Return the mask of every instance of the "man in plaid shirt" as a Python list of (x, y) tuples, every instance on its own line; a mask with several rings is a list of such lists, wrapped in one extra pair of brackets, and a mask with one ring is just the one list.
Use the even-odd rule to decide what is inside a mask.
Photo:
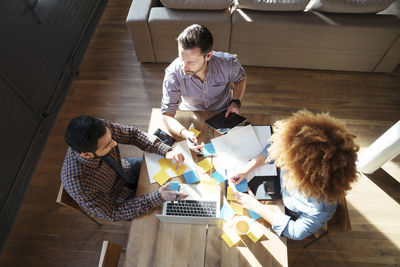
[(135, 193), (142, 159), (137, 158), (121, 159), (118, 143), (134, 145), (145, 151), (158, 154), (177, 161), (177, 169), (184, 162), (184, 155), (175, 153), (158, 139), (137, 128), (87, 116), (81, 116), (72, 119), (67, 128), (65, 139), (69, 147), (61, 171), (61, 180), (65, 189), (77, 203), (100, 218), (111, 220), (130, 220), (167, 201), (186, 198), (187, 195), (168, 189), (169, 183), (151, 193), (136, 197)]

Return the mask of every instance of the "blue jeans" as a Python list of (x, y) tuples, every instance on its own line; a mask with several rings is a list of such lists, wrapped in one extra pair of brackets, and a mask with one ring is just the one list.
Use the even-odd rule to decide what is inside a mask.
[[(136, 187), (137, 188), (140, 171), (142, 160), (142, 158), (125, 158), (128, 162), (130, 166), (132, 173), (132, 177), (133, 175), (132, 181), (128, 181), (129, 187), (131, 189), (136, 191)], [(131, 198), (131, 196), (128, 197)]]

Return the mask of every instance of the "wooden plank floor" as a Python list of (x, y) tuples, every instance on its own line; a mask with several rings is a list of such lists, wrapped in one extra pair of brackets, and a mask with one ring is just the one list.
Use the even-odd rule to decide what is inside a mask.
[[(49, 138), (7, 243), (0, 257), (0, 266), (97, 266), (103, 239), (126, 245), (129, 222), (105, 222), (100, 228), (76, 211), (57, 206), (55, 202), (60, 183), (59, 174), (66, 149), (63, 139), (65, 128), (70, 119), (78, 115), (88, 114), (147, 129), (151, 108), (160, 106), (162, 81), (165, 64), (140, 64), (136, 59), (125, 21), (131, 0), (110, 0), (108, 6), (82, 63), (79, 76), (75, 79)], [(315, 112), (327, 111), (336, 117), (344, 120), (356, 135), (358, 144), (364, 149), (400, 118), (400, 73), (382, 74), (246, 67), (248, 77), (247, 88), (243, 101), (243, 113), (268, 114), (272, 121), (286, 117), (298, 109), (305, 108)], [(302, 249), (304, 242), (289, 241), (289, 266), (400, 266), (400, 161), (399, 157), (386, 164), (375, 174), (369, 177), (362, 175), (347, 197), (353, 231), (320, 241), (306, 249)], [(122, 147), (123, 155), (138, 156), (142, 154), (136, 148)]]

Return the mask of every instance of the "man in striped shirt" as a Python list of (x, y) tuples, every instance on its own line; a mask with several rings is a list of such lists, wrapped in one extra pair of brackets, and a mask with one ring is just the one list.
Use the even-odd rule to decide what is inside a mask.
[(178, 136), (181, 136), (192, 141), (188, 143), (189, 147), (195, 151), (204, 147), (204, 144), (197, 144), (197, 139), (194, 134), (183, 126), (179, 121), (175, 119), (175, 114), (178, 109), (183, 110), (200, 111), (221, 112), (226, 110), (225, 117), (228, 117), (232, 113), (240, 114), (241, 100), (244, 94), (246, 86), (246, 75), (245, 71), (236, 57), (230, 53), (212, 51), (213, 37), (210, 31), (203, 25), (194, 24), (189, 26), (181, 32), (177, 39), (178, 43), (178, 56), (166, 69), (163, 84), (163, 95), (161, 103), (161, 112), (163, 115), (163, 119), (170, 132)]
[(148, 211), (166, 201), (186, 198), (187, 195), (168, 189), (169, 184), (163, 186), (151, 193), (136, 197), (136, 189), (141, 163), (141, 158), (121, 159), (118, 144), (127, 144), (136, 146), (145, 151), (159, 154), (177, 162), (177, 169), (184, 162), (184, 155), (175, 153), (158, 139), (137, 128), (87, 116), (81, 116), (72, 119), (67, 128), (65, 139), (69, 147), (61, 171), (61, 180), (65, 189), (77, 203), (100, 218), (111, 220), (130, 220)]

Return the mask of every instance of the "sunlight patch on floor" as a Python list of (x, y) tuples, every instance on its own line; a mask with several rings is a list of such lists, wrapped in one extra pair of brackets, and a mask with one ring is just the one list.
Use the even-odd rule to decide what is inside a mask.
[[(381, 189), (367, 177), (363, 175), (360, 175), (359, 180), (352, 187), (346, 198), (349, 205), (350, 218), (352, 226), (352, 231), (367, 232), (378, 232), (385, 236), (389, 240), (398, 248), (400, 248), (400, 244), (395, 242), (395, 237), (392, 241), (392, 236), (398, 236), (400, 233), (400, 204), (398, 203), (390, 196)], [(351, 209), (355, 209), (356, 212), (351, 213)], [(372, 225), (375, 229), (371, 229), (371, 225)]]

